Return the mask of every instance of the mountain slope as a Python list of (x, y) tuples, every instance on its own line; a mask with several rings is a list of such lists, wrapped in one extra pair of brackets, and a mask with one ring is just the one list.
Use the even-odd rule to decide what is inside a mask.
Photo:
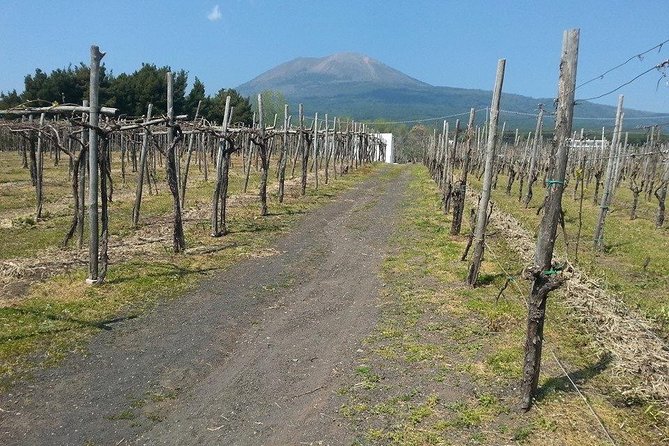
[(429, 87), (429, 84), (424, 83), (369, 57), (354, 53), (338, 53), (322, 58), (298, 58), (280, 65), (239, 86), (236, 90), (245, 95), (249, 95), (265, 90), (278, 90), (288, 97), (329, 96), (333, 91), (336, 95), (342, 92), (364, 90), (370, 87), (414, 88)]
[[(492, 92), (482, 90), (434, 86), (424, 83), (369, 57), (354, 53), (338, 53), (322, 58), (298, 58), (280, 65), (237, 87), (241, 95), (252, 96), (264, 90), (282, 91), (291, 106), (303, 103), (308, 114), (316, 112), (349, 117), (359, 120), (384, 120), (397, 121), (427, 119), (468, 112), (471, 107), (482, 109), (489, 107)], [(503, 110), (501, 118), (509, 128), (533, 129), (538, 104), (542, 103), (549, 112), (553, 109), (553, 98), (534, 98), (513, 94), (503, 94), (501, 102)], [(615, 117), (615, 107), (584, 102), (576, 106), (574, 127), (599, 128), (612, 125)], [(625, 111), (625, 119), (644, 118), (658, 114), (629, 109)], [(662, 118), (636, 121), (645, 125), (668, 120), (668, 115)], [(552, 125), (551, 118), (547, 116), (545, 128)], [(483, 120), (483, 113), (479, 113), (479, 122)]]

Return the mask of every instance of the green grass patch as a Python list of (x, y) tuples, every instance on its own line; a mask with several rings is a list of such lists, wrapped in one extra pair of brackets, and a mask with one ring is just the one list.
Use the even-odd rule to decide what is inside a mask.
[[(472, 289), (464, 285), (468, 264), (459, 260), (466, 241), (465, 236), (450, 236), (450, 216), (443, 215), (439, 191), (422, 166), (406, 166), (412, 177), (389, 253), (382, 265), (381, 279), (385, 284), (380, 298), (381, 318), (374, 332), (366, 341), (365, 370), (383, 378), (374, 386), (355, 385), (360, 381), (360, 369), (351, 372), (351, 385), (339, 394), (349, 415), (354, 407), (361, 408), (348, 418), (357, 434), (355, 444), (433, 445), (500, 444), (600, 445), (608, 441), (590, 412), (546, 350), (543, 362), (540, 399), (533, 410), (527, 414), (517, 411), (527, 312), (524, 301), (529, 292), (529, 283), (516, 278), (498, 298), (499, 291), (505, 283), (509, 273), (516, 275), (524, 267), (499, 233), (486, 238), (489, 248), (482, 266), (480, 286)], [(592, 340), (555, 293), (550, 298), (546, 331), (547, 347), (556, 352), (620, 444), (654, 444), (658, 434), (667, 438), (669, 431), (666, 421), (642, 412), (656, 413), (646, 405), (627, 407), (616, 402), (617, 394), (603, 357), (593, 347)]]

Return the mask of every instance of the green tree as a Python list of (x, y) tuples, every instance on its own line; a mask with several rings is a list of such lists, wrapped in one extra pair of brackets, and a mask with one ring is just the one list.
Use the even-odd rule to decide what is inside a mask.
[[(175, 115), (184, 114), (188, 114), (188, 111), (186, 99), (186, 90), (188, 82), (188, 73), (183, 69), (174, 73), (174, 90), (173, 92), (174, 96), (173, 100), (174, 100)], [(165, 81), (165, 101), (166, 99), (166, 79)], [(166, 74), (170, 67), (167, 67)], [(192, 118), (192, 114), (188, 116)]]
[(0, 91), (0, 109), (7, 109), (15, 107), (19, 105), (23, 102), (21, 95), (19, 95), (15, 89), (10, 92), (5, 93)]
[(225, 103), (227, 95), (231, 97), (231, 107), (234, 107), (231, 123), (233, 125), (237, 124), (252, 125), (253, 113), (249, 99), (242, 96), (234, 89), (222, 89), (217, 92), (215, 96), (208, 98), (207, 103), (207, 111), (206, 118), (213, 123), (221, 124), (224, 118)]
[[(153, 64), (142, 64), (142, 67), (131, 74), (122, 74), (112, 79), (109, 88), (109, 96), (106, 104), (120, 109), (121, 113), (132, 116), (142, 116), (145, 112), (147, 105), (152, 102), (155, 115), (166, 113), (167, 103), (167, 88), (166, 73), (172, 69), (167, 66), (159, 68)], [(183, 114), (188, 112), (185, 94), (188, 76), (186, 71), (180, 70), (174, 74), (174, 102), (175, 114)]]
[[(88, 97), (89, 79), (89, 67), (81, 62), (80, 64), (73, 67), (72, 65), (62, 69), (57, 69), (48, 74), (38, 68), (33, 75), (27, 75), (24, 79), (25, 88), (22, 97), (24, 101), (36, 100), (40, 100), (52, 103), (72, 103), (79, 104)], [(101, 102), (103, 103), (107, 100), (110, 81), (110, 76), (106, 75), (106, 66), (102, 65), (100, 75), (100, 90)]]

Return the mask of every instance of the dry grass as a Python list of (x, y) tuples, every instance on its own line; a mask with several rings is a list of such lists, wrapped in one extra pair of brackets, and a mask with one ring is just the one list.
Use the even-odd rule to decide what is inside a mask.
[[(657, 335), (659, 325), (648, 319), (602, 288), (600, 282), (591, 278), (572, 264), (568, 263), (563, 275), (568, 276), (563, 297), (565, 304), (577, 312), (577, 317), (588, 331), (593, 334), (603, 354), (612, 354), (612, 372), (620, 378), (619, 385), (623, 395), (632, 398), (640, 398), (663, 401), (665, 405), (669, 405), (669, 350), (666, 342)], [(494, 209), (490, 222), (490, 230), (499, 231), (509, 242), (514, 252), (527, 266), (533, 262), (535, 240), (513, 216)], [(555, 260), (561, 264), (569, 261), (558, 255)], [(469, 197), (473, 204), (476, 200), (475, 195), (470, 192)]]

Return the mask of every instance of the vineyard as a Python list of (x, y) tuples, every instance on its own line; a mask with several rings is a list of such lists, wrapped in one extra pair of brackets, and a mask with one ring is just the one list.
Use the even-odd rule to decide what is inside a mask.
[[(201, 117), (174, 114), (172, 72), (166, 75), (166, 114), (155, 116), (150, 102), (143, 117), (128, 117), (98, 103), (100, 59), (105, 55), (92, 46), (89, 97), (83, 104), (27, 103), (0, 112), (0, 413), (9, 444), (31, 444), (49, 433), (58, 442), (133, 444), (251, 444), (376, 444), (666, 444), (669, 440), (669, 241), (665, 214), (669, 177), (669, 146), (659, 124), (644, 126), (645, 141), (633, 143), (625, 130), (624, 97), (620, 95), (614, 128), (573, 129), (579, 31), (565, 31), (555, 110), (539, 105), (533, 132), (510, 131), (499, 121), (506, 60), (499, 59), (491, 107), (460, 114), (468, 122), (449, 121), (407, 144), (404, 160), (420, 154), (421, 164), (387, 165), (387, 140), (369, 124), (288, 109), (269, 117), (258, 94), (251, 126), (235, 121), (229, 95), (220, 124)], [(547, 117), (556, 128), (544, 130)]]

